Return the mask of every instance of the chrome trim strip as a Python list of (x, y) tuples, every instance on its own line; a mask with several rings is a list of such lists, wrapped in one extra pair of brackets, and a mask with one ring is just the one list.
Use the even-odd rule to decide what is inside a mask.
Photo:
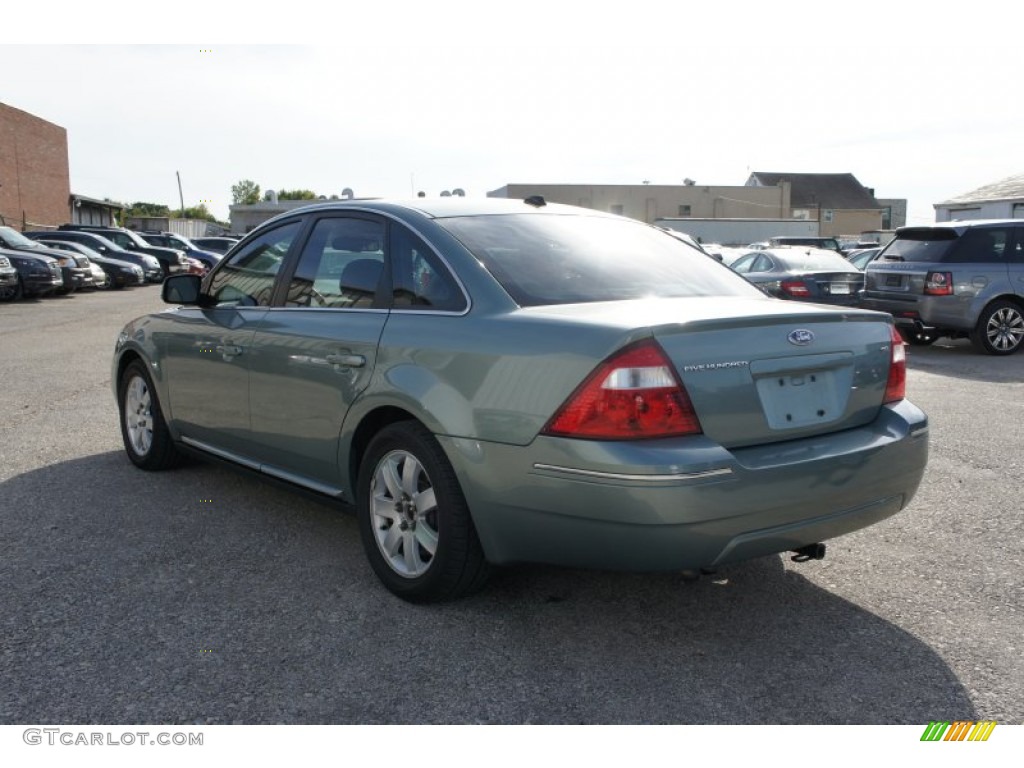
[(260, 470), (260, 466), (258, 463), (240, 456), (231, 452), (215, 447), (183, 435), (181, 441), (190, 446), (204, 451), (254, 470)]
[(323, 494), (338, 498), (342, 498), (344, 494), (342, 489), (337, 487), (315, 481), (296, 474), (267, 465), (262, 465), (260, 469), (264, 473), (269, 475), (310, 489)]
[(532, 468), (536, 469), (610, 480), (618, 480), (642, 482), (659, 482), (693, 480), (734, 474), (731, 468), (721, 468), (691, 473), (671, 474), (636, 474), (614, 473), (565, 467), (540, 463), (535, 463)]
[(320, 493), (340, 499), (344, 499), (344, 491), (340, 488), (306, 478), (275, 467), (260, 464), (231, 452), (210, 445), (186, 436), (182, 436), (181, 441), (190, 446), (245, 467), (294, 484), (299, 485)]
[(929, 432), (929, 427), (925, 426), (910, 430), (910, 435), (913, 439), (913, 437), (918, 437)]

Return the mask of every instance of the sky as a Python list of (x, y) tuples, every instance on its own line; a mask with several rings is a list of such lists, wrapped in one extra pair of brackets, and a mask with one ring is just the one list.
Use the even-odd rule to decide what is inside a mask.
[(265, 190), (304, 188), (329, 196), (350, 187), (357, 196), (408, 197), (458, 188), (475, 197), (509, 183), (677, 184), (742, 185), (751, 172), (852, 173), (879, 197), (907, 198), (910, 224), (934, 221), (933, 204), (1024, 171), (1024, 100), (1019, 98), (1019, 54), (998, 29), (1021, 26), (1021, 6), (980, 0), (970, 4), (818, 3), (801, 0), (779, 4), (738, 0), (698, 11), (678, 2), (635, 0), (627, 3), (402, 1), (277, 4), (270, 16), (247, 4), (244, 16), (186, 0), (167, 10), (146, 10), (122, 1), (71, 11), (45, 1), (32, 4), (22, 25), (5, 10), (6, 27), (25, 43), (0, 45), (0, 101), (67, 128), (72, 192), (127, 203), (142, 201), (178, 206), (178, 173), (186, 207), (204, 202), (217, 217), (227, 219), (233, 183), (250, 178)]

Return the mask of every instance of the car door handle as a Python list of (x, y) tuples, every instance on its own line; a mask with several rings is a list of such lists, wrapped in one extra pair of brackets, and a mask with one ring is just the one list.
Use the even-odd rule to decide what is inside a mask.
[(366, 365), (366, 357), (356, 354), (332, 354), (326, 356), (327, 362), (338, 367), (355, 368), (360, 368)]
[(242, 354), (243, 348), (240, 346), (229, 344), (217, 345), (215, 348), (216, 352), (222, 355), (227, 361), (231, 358)]

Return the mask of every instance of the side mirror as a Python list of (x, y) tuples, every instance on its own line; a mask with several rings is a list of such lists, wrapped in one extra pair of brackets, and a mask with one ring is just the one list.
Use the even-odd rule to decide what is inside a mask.
[(166, 303), (177, 305), (196, 305), (200, 304), (201, 288), (201, 276), (190, 274), (167, 276), (162, 285), (162, 300)]

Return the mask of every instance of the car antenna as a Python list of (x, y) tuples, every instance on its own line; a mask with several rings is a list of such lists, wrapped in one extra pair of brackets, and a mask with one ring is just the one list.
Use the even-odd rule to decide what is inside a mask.
[(524, 199), (524, 203), (525, 203), (534, 207), (542, 207), (546, 206), (546, 202), (543, 196), (539, 195), (533, 195)]

